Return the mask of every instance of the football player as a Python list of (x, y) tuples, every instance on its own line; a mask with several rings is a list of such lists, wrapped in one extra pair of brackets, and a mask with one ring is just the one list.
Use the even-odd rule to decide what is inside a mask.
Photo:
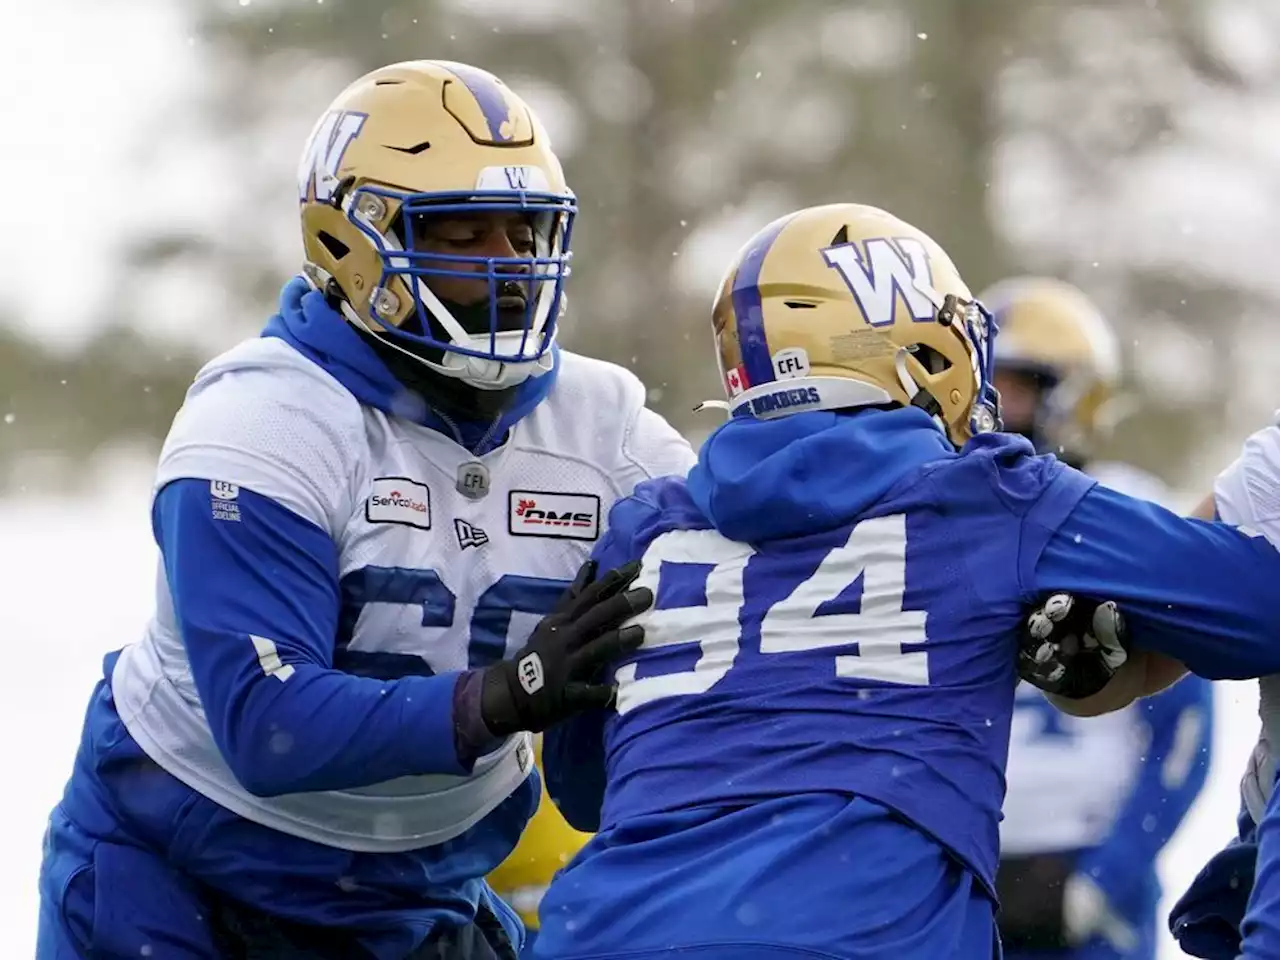
[[(1007, 958), (1057, 958), (1064, 960), (1155, 960), (1159, 885), (1155, 860), (1182, 821), (1206, 781), (1212, 735), (1212, 691), (1210, 682), (1194, 676), (1158, 695), (1097, 720), (1065, 716), (1029, 683), (1017, 687), (1009, 753), (997, 884), (1001, 900), (1000, 927)], [(1122, 493), (1159, 502), (1166, 494), (1159, 480), (1128, 464), (1095, 460), (1091, 455), (1116, 397), (1120, 348), (1107, 322), (1081, 290), (1055, 279), (1028, 277), (1003, 281), (979, 295), (999, 325), (994, 381), (1001, 398), (1003, 429), (1023, 435), (1041, 452), (1050, 452)]]
[[(491, 888), (518, 912), (526, 927), (525, 955), (530, 955), (538, 927), (538, 908), (552, 878), (589, 839), (589, 835), (576, 830), (569, 826), (546, 792), (544, 784), (540, 803), (513, 852), (488, 878)], [(534, 737), (535, 763), (541, 768), (541, 737)]]
[(556, 348), (576, 205), (542, 127), (525, 102), (492, 74), (457, 62), (423, 61), (390, 65), (360, 78), (339, 95), (312, 130), (299, 171), (298, 192), (305, 257), (303, 275), (288, 282), (262, 334), (213, 360), (197, 376), (162, 448), (151, 518), (160, 553), (155, 613), (141, 638), (106, 658), (104, 676), (91, 698), (73, 774), (48, 826), (42, 873), (38, 957), (52, 958), (471, 958), (514, 957), (524, 936), (518, 918), (490, 892), (483, 878), (511, 852), (540, 795), (528, 732), (613, 696), (598, 667), (639, 640), (621, 621), (649, 602), (648, 590), (585, 562), (612, 502), (642, 479), (685, 471), (693, 453), (666, 421), (644, 407), (645, 389), (629, 371)]
[[(1276, 744), (1280, 744), (1280, 691), (1273, 666), (1261, 666), (1251, 674), (1259, 677), (1261, 731), (1240, 784), (1241, 803), (1235, 838), (1209, 861), (1171, 911), (1170, 928), (1185, 953), (1210, 960), (1280, 956), (1280, 855), (1276, 834), (1280, 811), (1275, 795)], [(1280, 546), (1280, 417), (1248, 439), (1236, 460), (1217, 477), (1212, 493), (1195, 512), (1200, 516), (1214, 517)], [(1187, 669), (1175, 659), (1146, 649), (1134, 651), (1120, 673), (1093, 699), (1057, 702), (1065, 710), (1094, 713), (1124, 708), (1133, 697), (1151, 694), (1180, 677)], [(1237, 678), (1249, 677), (1250, 672), (1235, 672)]]
[[(1209, 676), (1280, 664), (1280, 648), (1268, 641), (1280, 552), (1226, 525), (1187, 519), (1105, 488), (1015, 435), (1001, 433), (991, 374), (993, 324), (946, 254), (923, 232), (876, 208), (841, 204), (803, 210), (774, 221), (750, 240), (728, 269), (715, 300), (712, 325), (732, 418), (708, 437), (688, 478), (646, 482), (611, 510), (610, 529), (593, 553), (603, 567), (641, 559), (640, 583), (656, 593), (642, 646), (615, 668), (616, 710), (588, 710), (547, 730), (543, 750), (549, 791), (572, 826), (597, 833), (553, 881), (543, 901), (535, 956), (653, 959), (679, 948), (704, 958), (809, 957), (979, 958), (996, 956), (995, 889), (999, 817), (1024, 609), (1049, 592), (1114, 593), (1128, 606), (1134, 639), (1184, 658)], [(1055, 678), (1065, 696), (1096, 694), (1113, 674)], [(1111, 645), (1103, 666), (1117, 669), (1125, 651)]]

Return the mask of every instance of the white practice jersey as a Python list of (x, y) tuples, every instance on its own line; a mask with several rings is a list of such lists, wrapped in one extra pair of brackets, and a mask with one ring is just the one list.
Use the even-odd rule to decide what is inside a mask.
[[(522, 647), (548, 601), (573, 576), (601, 534), (611, 505), (646, 477), (685, 473), (695, 460), (692, 449), (661, 417), (645, 408), (645, 390), (637, 378), (621, 367), (562, 351), (558, 381), (545, 400), (517, 425), (501, 447), (477, 458), (438, 432), (361, 404), (335, 379), (278, 338), (245, 341), (200, 371), (171, 429), (158, 465), (154, 490), (182, 478), (209, 479), (213, 515), (234, 523), (241, 488), (273, 499), (327, 532), (338, 548), (339, 576), (376, 600), (346, 612), (346, 652), (420, 656), (436, 674)], [(205, 796), (251, 821), (316, 842), (350, 850), (401, 851), (434, 845), (464, 832), (507, 797), (532, 769), (527, 735), (516, 736), (477, 762), (471, 776), (432, 775), (406, 778), (359, 789), (257, 797), (238, 783), (213, 741), (190, 671), (162, 567), (157, 578), (156, 612), (140, 641), (125, 649), (111, 676), (117, 709), (131, 734), (160, 766)], [(393, 571), (412, 594), (397, 598), (377, 588), (380, 571)]]
[[(1270, 543), (1280, 549), (1280, 425), (1280, 412), (1272, 425), (1252, 435), (1246, 442), (1240, 455), (1217, 479), (1214, 490), (1215, 506), (1222, 520), (1266, 537)], [(1241, 783), (1242, 800), (1255, 823), (1259, 823), (1273, 787), (1276, 769), (1276, 750), (1280, 743), (1280, 674), (1259, 678), (1259, 712), (1261, 723), (1260, 735)]]
[[(1056, 710), (1035, 687), (1022, 681), (1016, 691), (1007, 770), (1007, 789), (1001, 833), (1001, 852), (1010, 857), (1088, 848), (1105, 838), (1132, 786), (1146, 744), (1147, 732), (1137, 705), (1095, 718), (1076, 718)], [(1168, 492), (1159, 479), (1135, 467), (1120, 463), (1105, 462), (1090, 465), (1087, 472), (1102, 484), (1127, 495), (1161, 502)]]

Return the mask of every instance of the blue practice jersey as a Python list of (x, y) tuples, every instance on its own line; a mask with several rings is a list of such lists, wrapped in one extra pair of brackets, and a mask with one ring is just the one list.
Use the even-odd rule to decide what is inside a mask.
[[(834, 792), (868, 797), (898, 812), (944, 845), (990, 886), (993, 877), (1014, 686), (1016, 637), (1028, 593), (1023, 586), (1050, 534), (1092, 484), (1051, 458), (1034, 457), (1019, 439), (993, 435), (955, 456), (924, 417), (912, 417), (926, 460), (915, 462), (879, 495), (816, 518), (813, 531), (750, 543), (730, 540), (717, 531), (684, 482), (671, 477), (643, 485), (612, 512), (610, 532), (596, 553), (603, 568), (643, 557), (642, 581), (655, 589), (655, 608), (644, 616), (646, 644), (617, 670), (617, 715), (605, 730), (609, 785), (600, 820), (605, 827), (649, 814), (712, 804), (730, 805), (798, 793)], [(761, 492), (760, 510), (794, 511), (802, 491)], [(835, 433), (867, 432), (857, 419), (833, 427)]]
[[(646, 870), (667, 871), (667, 885), (681, 886), (681, 870), (707, 851), (659, 849), (664, 817), (678, 830), (692, 811), (734, 810), (800, 796), (860, 798), (884, 807), (961, 864), (989, 891), (992, 886), (1015, 677), (1014, 652), (1025, 606), (1047, 590), (1068, 589), (1125, 603), (1136, 638), (1225, 675), (1280, 662), (1280, 651), (1263, 642), (1265, 585), (1280, 572), (1280, 556), (1267, 545), (1219, 524), (1192, 521), (1104, 489), (1014, 436), (987, 434), (956, 453), (922, 412), (909, 409), (848, 414), (806, 413), (771, 422), (731, 422), (712, 435), (688, 481), (656, 480), (617, 504), (596, 555), (604, 568), (642, 557), (641, 582), (655, 589), (655, 606), (638, 620), (647, 628), (644, 646), (617, 669), (617, 713), (587, 715), (548, 732), (545, 749), (549, 789), (573, 825), (601, 832), (550, 889), (542, 911), (547, 955), (616, 947), (608, 934), (584, 933), (622, 909), (644, 917), (641, 876), (629, 892), (620, 851), (651, 845)], [(823, 887), (795, 893), (845, 906), (859, 870), (825, 862), (827, 841), (798, 845), (790, 856), (809, 856)], [(699, 936), (720, 936), (733, 925), (708, 919)]]

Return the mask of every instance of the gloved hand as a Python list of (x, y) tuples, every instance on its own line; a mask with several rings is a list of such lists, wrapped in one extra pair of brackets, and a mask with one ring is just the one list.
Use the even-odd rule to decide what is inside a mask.
[(1104, 938), (1120, 955), (1127, 955), (1137, 948), (1137, 935), (1133, 928), (1113, 911), (1104, 892), (1084, 873), (1073, 873), (1063, 884), (1063, 925), (1067, 940), (1074, 947), (1096, 937)]
[(1113, 601), (1099, 602), (1065, 593), (1056, 593), (1049, 596), (1028, 615), (1020, 635), (1018, 655), (1018, 674), (1026, 681), (1046, 692), (1073, 699), (1080, 699), (1098, 693), (1128, 659), (1128, 637), (1123, 618)]
[(612, 685), (600, 682), (605, 666), (642, 645), (643, 627), (621, 624), (652, 606), (653, 594), (648, 588), (627, 589), (640, 571), (638, 560), (595, 579), (596, 563), (588, 560), (561, 598), (556, 608), (537, 625), (525, 646), (512, 658), (485, 667), (480, 702), (481, 719), (496, 738), (520, 731), (538, 732), (583, 710), (609, 706), (616, 691)]

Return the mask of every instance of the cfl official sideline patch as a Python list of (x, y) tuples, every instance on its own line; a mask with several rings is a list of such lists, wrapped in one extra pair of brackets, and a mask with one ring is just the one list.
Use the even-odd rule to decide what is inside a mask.
[(226, 481), (210, 480), (210, 489), (212, 515), (215, 520), (234, 522), (241, 522), (241, 516), (238, 504), (234, 502), (239, 498), (239, 485)]

